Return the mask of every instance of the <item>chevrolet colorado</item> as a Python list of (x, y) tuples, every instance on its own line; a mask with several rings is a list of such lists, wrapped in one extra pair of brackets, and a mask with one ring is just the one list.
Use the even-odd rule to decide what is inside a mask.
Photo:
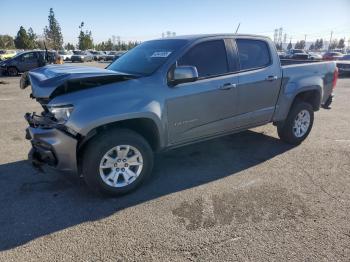
[(324, 62), (282, 66), (273, 42), (269, 38), (250, 35), (203, 35), (181, 36), (144, 42), (131, 50), (104, 69), (62, 65), (51, 65), (33, 70), (21, 78), (21, 88), (31, 85), (32, 90), (31, 97), (36, 99), (42, 106), (44, 111), (39, 114), (27, 113), (25, 117), (29, 124), (25, 138), (31, 141), (32, 149), (29, 155), (35, 165), (48, 164), (60, 170), (73, 172), (83, 176), (88, 186), (96, 191), (114, 195), (126, 193), (136, 188), (152, 172), (153, 160), (153, 153), (270, 123), (274, 123), (277, 127), (279, 137), (285, 142), (296, 145), (301, 143), (309, 134), (313, 125), (315, 111), (330, 103), (337, 78), (337, 69), (334, 62)]

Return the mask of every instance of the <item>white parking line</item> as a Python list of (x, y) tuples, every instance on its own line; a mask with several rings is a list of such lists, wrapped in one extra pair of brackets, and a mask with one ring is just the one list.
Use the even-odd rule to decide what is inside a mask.
[(9, 101), (14, 100), (14, 98), (0, 98), (0, 101)]

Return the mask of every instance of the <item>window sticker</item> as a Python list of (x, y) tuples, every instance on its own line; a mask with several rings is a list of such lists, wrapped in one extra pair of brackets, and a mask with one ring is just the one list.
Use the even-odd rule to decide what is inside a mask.
[(172, 52), (168, 51), (163, 51), (159, 52), (154, 52), (151, 57), (154, 58), (165, 58), (169, 56)]

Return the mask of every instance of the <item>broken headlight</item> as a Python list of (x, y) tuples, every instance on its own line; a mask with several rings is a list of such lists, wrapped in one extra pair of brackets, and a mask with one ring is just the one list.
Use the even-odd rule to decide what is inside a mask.
[(65, 105), (63, 106), (48, 106), (48, 108), (49, 112), (53, 114), (54, 118), (56, 119), (59, 124), (63, 124), (68, 121), (69, 118), (74, 108), (72, 105)]

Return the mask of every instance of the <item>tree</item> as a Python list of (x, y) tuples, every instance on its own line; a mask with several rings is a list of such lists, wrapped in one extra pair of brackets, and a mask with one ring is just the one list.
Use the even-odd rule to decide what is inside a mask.
[(3, 49), (13, 49), (15, 48), (14, 41), (13, 37), (12, 37), (8, 35), (0, 35), (0, 48)]
[(32, 28), (30, 27), (28, 30), (28, 47), (29, 49), (33, 49), (37, 47), (37, 42), (36, 44), (37, 36), (34, 32)]
[(15, 47), (18, 49), (29, 49), (30, 43), (29, 36), (28, 36), (27, 32), (23, 26), (22, 25), (17, 33), (15, 40), (14, 39)]
[(54, 12), (52, 8), (50, 8), (49, 13), (48, 19), (49, 25), (44, 28), (44, 34), (47, 46), (50, 48), (57, 50), (62, 49), (63, 41), (63, 39), (60, 26), (57, 20), (56, 20)]
[(282, 43), (277, 43), (275, 44), (276, 46), (277, 51), (278, 50), (282, 50)]
[(309, 48), (309, 50), (315, 50), (315, 45), (316, 44), (312, 43)]
[(78, 49), (83, 50), (92, 49), (93, 47), (93, 42), (92, 35), (91, 31), (86, 30), (85, 33), (83, 29), (84, 25), (84, 22), (81, 22), (81, 25), (79, 26), (80, 32), (78, 39), (78, 46), (77, 44)]
[(319, 41), (319, 45), (317, 49), (322, 49), (324, 45), (324, 44), (322, 37)]
[(323, 47), (323, 39), (321, 38), (322, 39), (317, 39), (316, 42), (315, 49), (318, 50), (322, 49)]
[(329, 49), (332, 50), (337, 48), (338, 44), (338, 40), (336, 39), (332, 41), (329, 45)]
[(305, 47), (305, 41), (303, 40), (302, 39), (299, 43), (299, 41), (296, 43), (294, 48), (297, 49), (304, 49)]
[(105, 51), (110, 50), (114, 49), (113, 48), (113, 44), (111, 40), (112, 39), (108, 39), (108, 40), (105, 44)]
[(69, 43), (67, 43), (64, 48), (67, 50), (74, 50), (75, 48), (73, 44)]
[(293, 48), (291, 41), (290, 41), (287, 47), (288, 51), (289, 50)]
[(340, 39), (337, 46), (338, 49), (344, 49), (345, 47), (345, 39)]

